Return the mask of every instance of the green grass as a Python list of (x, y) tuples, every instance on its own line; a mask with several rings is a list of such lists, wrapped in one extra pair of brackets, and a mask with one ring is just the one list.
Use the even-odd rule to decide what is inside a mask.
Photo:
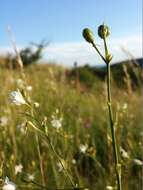
[[(64, 160), (65, 166), (72, 177), (73, 181), (83, 187), (95, 190), (105, 190), (107, 185), (114, 185), (115, 180), (112, 150), (111, 138), (109, 124), (107, 120), (108, 115), (106, 101), (106, 84), (104, 80), (95, 79), (94, 85), (86, 87), (82, 83), (77, 88), (75, 78), (69, 79), (65, 74), (65, 68), (52, 65), (34, 65), (25, 69), (26, 83), (32, 86), (32, 91), (27, 92), (32, 102), (39, 102), (40, 107), (36, 109), (36, 118), (41, 124), (45, 117), (47, 118), (48, 134), (56, 150)], [(23, 179), (29, 174), (33, 174), (35, 182), (42, 184), (38, 154), (37, 149), (37, 145), (35, 139), (35, 132), (30, 126), (24, 127), (24, 132), (16, 126), (26, 122), (24, 114), (27, 110), (26, 106), (19, 106), (11, 105), (8, 100), (9, 93), (18, 88), (17, 82), (21, 76), (18, 70), (9, 70), (1, 67), (0, 72), (0, 118), (5, 116), (8, 120), (4, 127), (1, 120), (0, 129), (0, 154), (1, 180), (7, 176), (21, 189), (38, 187), (33, 184), (24, 182)], [(132, 91), (130, 95), (127, 89), (118, 88), (113, 80), (112, 86), (113, 106), (115, 111), (118, 107), (118, 124), (116, 130), (116, 134), (119, 145), (128, 152), (129, 160), (121, 157), (122, 163), (122, 176), (123, 190), (141, 190), (142, 172), (142, 168), (134, 162), (134, 159), (142, 160), (142, 95), (140, 91)], [(62, 187), (71, 187), (71, 183), (62, 171), (58, 171), (58, 161), (52, 152), (44, 136), (39, 135), (40, 148), (44, 172), (44, 177), (47, 187), (51, 188)], [(51, 125), (51, 117), (57, 108), (63, 117), (62, 128), (57, 132)], [(15, 166), (22, 163), (23, 167), (22, 172), (16, 175), (15, 172)], [(81, 144), (87, 145), (86, 153), (82, 153), (79, 148)], [(75, 165), (72, 160), (76, 161)]]

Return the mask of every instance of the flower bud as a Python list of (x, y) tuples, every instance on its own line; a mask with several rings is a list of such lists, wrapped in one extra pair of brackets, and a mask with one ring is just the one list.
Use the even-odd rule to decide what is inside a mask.
[(103, 39), (107, 38), (110, 34), (110, 31), (108, 26), (103, 24), (104, 25), (100, 25), (98, 28), (98, 33), (99, 37)]
[(107, 62), (110, 63), (113, 57), (111, 54), (108, 54), (106, 58)]
[(84, 38), (87, 42), (92, 43), (94, 42), (94, 35), (92, 31), (88, 28), (86, 28), (84, 29), (82, 34)]

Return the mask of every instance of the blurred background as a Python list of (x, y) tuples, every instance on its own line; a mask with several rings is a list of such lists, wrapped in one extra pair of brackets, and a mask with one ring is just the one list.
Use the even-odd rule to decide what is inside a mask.
[(11, 1), (6, 0), (1, 3), (0, 14), (1, 19), (0, 22), (0, 50), (2, 54), (8, 51), (12, 51), (7, 31), (7, 26), (10, 26), (15, 37), (19, 49), (23, 48), (29, 45), (30, 42), (40, 43), (43, 39), (50, 43), (44, 50), (43, 59), (68, 66), (72, 66), (73, 62), (77, 61), (81, 65), (88, 63), (92, 65), (97, 65), (102, 62), (95, 53), (93, 49), (86, 44), (82, 37), (82, 32), (83, 28), (88, 27), (92, 29), (95, 35), (95, 39), (100, 48), (103, 49), (102, 44), (97, 35), (97, 27), (104, 22), (106, 24), (110, 27), (111, 35), (109, 39), (109, 46), (114, 57), (113, 62), (121, 61), (129, 58), (129, 55), (123, 51), (123, 47), (133, 55), (136, 59), (142, 56), (142, 0), (135, 1), (133, 0), (121, 0), (117, 2), (113, 0), (106, 1), (90, 0), (90, 2), (83, 0), (73, 1), (75, 0), (60, 0), (62, 1), (54, 0), (43, 0), (17, 1), (19, 0)]

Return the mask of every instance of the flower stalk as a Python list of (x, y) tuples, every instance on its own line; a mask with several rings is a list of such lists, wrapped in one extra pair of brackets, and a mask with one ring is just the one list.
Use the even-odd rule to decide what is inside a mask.
[[(107, 103), (109, 116), (109, 120), (111, 132), (112, 143), (114, 159), (115, 169), (117, 184), (117, 188), (118, 190), (122, 190), (121, 181), (121, 165), (119, 162), (117, 147), (116, 137), (115, 135), (115, 131), (116, 119), (114, 122), (112, 107), (111, 90), (111, 80), (110, 67), (110, 63), (112, 59), (112, 55), (109, 53), (106, 41), (106, 38), (109, 36), (110, 32), (108, 26), (107, 26), (103, 24), (98, 27), (98, 33), (99, 37), (103, 40), (104, 43), (105, 57), (104, 57), (96, 45), (93, 36), (94, 38), (92, 31), (91, 32), (89, 28), (88, 31), (90, 31), (89, 36), (87, 30), (86, 31), (86, 39), (85, 37), (85, 33), (84, 35), (85, 29), (83, 31), (83, 36), (88, 43), (91, 43), (94, 48), (105, 63), (106, 64), (107, 76)], [(89, 39), (90, 37), (91, 39), (91, 40)], [(91, 35), (92, 33), (92, 37)]]

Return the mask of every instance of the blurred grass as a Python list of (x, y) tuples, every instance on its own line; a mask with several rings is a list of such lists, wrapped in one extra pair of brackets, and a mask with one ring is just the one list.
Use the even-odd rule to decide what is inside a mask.
[[(115, 177), (113, 174), (114, 166), (113, 164), (112, 149), (110, 138), (110, 130), (107, 123), (106, 88), (105, 81), (96, 78), (94, 84), (88, 88), (79, 82), (80, 86), (76, 87), (76, 78), (69, 79), (66, 74), (66, 68), (54, 65), (30, 65), (25, 69), (26, 77), (26, 81), (28, 85), (32, 86), (32, 91), (28, 92), (33, 102), (39, 102), (40, 106), (37, 110), (36, 117), (41, 123), (46, 115), (48, 125), (48, 132), (57, 151), (62, 156), (69, 171), (74, 181), (82, 186), (92, 189), (106, 189), (107, 185), (113, 185), (115, 181)], [(28, 127), (24, 132), (18, 126), (25, 122), (24, 115), (20, 113), (27, 109), (11, 105), (8, 100), (8, 96), (10, 92), (16, 90), (18, 81), (21, 77), (18, 70), (11, 70), (4, 68), (0, 68), (0, 118), (7, 117), (7, 122), (4, 126), (1, 120), (0, 129), (0, 165), (2, 169), (1, 178), (7, 176), (18, 185), (23, 185), (23, 177), (28, 174), (34, 174), (36, 182), (41, 183), (41, 178), (37, 151), (36, 150), (36, 144), (33, 130)], [(141, 166), (135, 164), (134, 159), (142, 160), (142, 132), (142, 95), (141, 90), (136, 89), (129, 92), (127, 88), (119, 88), (113, 80), (112, 83), (112, 90), (114, 109), (118, 108), (118, 124), (116, 129), (116, 133), (118, 140), (118, 144), (128, 152), (130, 159), (122, 159), (122, 177), (124, 190), (141, 190), (142, 186), (142, 170)], [(40, 136), (40, 146), (44, 169), (45, 180), (48, 187), (70, 187), (70, 182), (65, 177), (62, 171), (58, 171), (57, 160), (51, 153), (45, 138)], [(63, 116), (63, 125), (61, 130), (57, 132), (50, 126), (51, 116), (58, 108)], [(23, 164), (23, 172), (15, 175), (15, 166), (19, 164)], [(81, 144), (88, 146), (86, 153), (81, 153), (80, 148)], [(33, 184), (24, 184), (28, 187), (33, 187)]]

